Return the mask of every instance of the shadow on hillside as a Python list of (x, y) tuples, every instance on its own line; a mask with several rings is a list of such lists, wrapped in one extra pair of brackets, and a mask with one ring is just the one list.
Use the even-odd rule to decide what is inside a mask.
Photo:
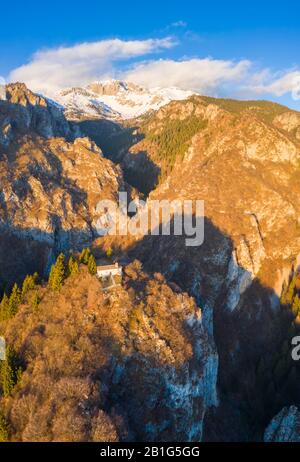
[(95, 231), (90, 224), (87, 212), (87, 193), (77, 185), (77, 181), (64, 176), (64, 169), (60, 159), (44, 146), (43, 140), (52, 137), (62, 137), (67, 141), (73, 141), (76, 137), (81, 136), (75, 124), (67, 121), (62, 110), (48, 100), (46, 105), (29, 102), (26, 87), (21, 88), (19, 97), (25, 104), (11, 103), (9, 90), (6, 94), (6, 99), (0, 101), (0, 161), (7, 163), (8, 173), (8, 178), (11, 182), (12, 190), (20, 201), (34, 193), (25, 175), (19, 174), (17, 179), (14, 178), (14, 163), (19, 155), (19, 142), (27, 138), (33, 141), (40, 148), (44, 158), (44, 162), (39, 162), (34, 156), (28, 163), (28, 174), (40, 180), (50, 198), (56, 187), (61, 187), (68, 193), (62, 196), (61, 202), (63, 217), (67, 217), (69, 204), (67, 202), (70, 197), (73, 210), (86, 220), (86, 230), (75, 229), (63, 230), (60, 216), (54, 212), (47, 214), (48, 225), (54, 232), (48, 232), (35, 228), (25, 228), (13, 225), (8, 217), (7, 198), (2, 190), (0, 190), (0, 230), (1, 234), (0, 243), (0, 289), (9, 288), (13, 282), (21, 282), (27, 274), (37, 271), (43, 276), (47, 275), (50, 267), (54, 259), (60, 251), (80, 250), (84, 247), (90, 245), (96, 236)]
[[(234, 249), (231, 239), (209, 220), (205, 219), (205, 241), (200, 247), (186, 247), (185, 236), (146, 236), (129, 249), (129, 258), (142, 260), (144, 270), (153, 277), (154, 273), (161, 272), (174, 291), (187, 291), (203, 309), (203, 320), (212, 341), (212, 316), (214, 335), (219, 357), (218, 392), (220, 405), (207, 411), (204, 432), (205, 441), (242, 441), (262, 439), (263, 432), (270, 420), (284, 405), (299, 404), (299, 371), (291, 373), (290, 350), (283, 352), (282, 345), (288, 341), (291, 322), (291, 315), (278, 306), (274, 309), (274, 293), (270, 288), (264, 287), (257, 279), (241, 296), (239, 302), (231, 312), (228, 302), (229, 292), (235, 289), (233, 280), (229, 285), (226, 278), (229, 262)], [(53, 233), (46, 233), (36, 229), (25, 230), (23, 229), (3, 227), (1, 231), (0, 250), (0, 277), (2, 281), (10, 275), (13, 281), (21, 281), (26, 274), (37, 271), (42, 275), (60, 251), (80, 250), (90, 242), (92, 235), (77, 229), (63, 231), (58, 223)], [(141, 363), (132, 362), (133, 374), (126, 376), (126, 392), (118, 392), (118, 387), (114, 390), (116, 402), (120, 403), (126, 397), (126, 411), (135, 430), (139, 435), (137, 415), (130, 415), (130, 406), (141, 405), (149, 371), (148, 367), (141, 375), (138, 366), (144, 364), (141, 359)], [(128, 283), (137, 293), (145, 291), (144, 283), (137, 279)], [(142, 380), (130, 384), (130, 378), (137, 377), (137, 373)], [(156, 381), (158, 385), (162, 379), (158, 368)], [(172, 409), (167, 412), (170, 419)], [(178, 425), (175, 421), (169, 425)]]
[[(220, 360), (218, 383), (220, 405), (207, 414), (205, 429), (205, 439), (212, 441), (221, 439), (225, 441), (261, 439), (263, 431), (271, 418), (286, 404), (300, 404), (299, 389), (299, 372), (290, 361), (289, 343), (285, 349), (282, 345), (289, 341), (290, 315), (278, 305), (274, 309), (274, 292), (256, 280), (241, 296), (238, 304), (231, 310), (228, 304), (230, 290), (236, 293), (233, 280), (229, 284), (226, 278), (229, 263), (234, 247), (231, 240), (209, 220), (205, 218), (205, 243), (199, 247), (186, 247), (183, 236), (147, 236), (130, 249), (129, 254), (132, 259), (137, 258), (143, 262), (145, 270), (151, 274), (158, 272), (164, 273), (166, 279), (191, 295), (203, 309), (203, 322), (211, 329), (210, 316), (213, 316), (214, 334)], [(0, 278), (2, 285), (19, 282), (29, 273), (37, 271), (41, 274), (46, 274), (59, 251), (80, 250), (91, 243), (94, 237), (93, 230), (74, 229), (67, 231), (63, 230), (59, 218), (53, 215), (54, 230), (51, 234), (34, 228), (26, 230), (5, 224), (1, 227), (0, 250)], [(111, 159), (121, 164), (130, 146), (141, 140), (133, 128), (119, 130), (115, 127), (115, 135), (106, 136), (113, 123), (104, 121), (99, 132), (100, 121), (84, 121), (81, 127), (90, 137), (97, 136), (99, 144), (108, 158), (110, 150)], [(24, 135), (29, 127), (25, 108), (9, 104), (12, 111), (12, 130)], [(151, 183), (155, 184), (155, 177), (159, 174), (145, 153), (130, 155), (128, 165), (136, 158), (143, 167), (141, 177), (148, 175), (152, 171)], [(44, 108), (38, 108), (34, 121), (38, 135), (48, 135), (45, 125), (48, 115)], [(135, 165), (130, 172), (132, 184), (143, 185), (146, 178), (138, 178)], [(0, 122), (7, 109), (7, 102), (0, 102)], [(48, 160), (59, 172), (61, 168), (48, 154)], [(146, 187), (143, 192), (149, 191), (150, 183)], [(76, 197), (75, 202), (85, 198)], [(74, 185), (69, 183), (71, 190)]]
[(125, 127), (121, 124), (107, 119), (92, 119), (90, 120), (86, 120), (75, 122), (81, 132), (92, 139), (98, 146), (106, 157), (115, 162), (121, 162), (124, 154), (132, 145), (138, 142), (142, 139), (142, 135), (136, 134), (137, 127)]
[(122, 164), (124, 175), (125, 180), (131, 185), (146, 196), (157, 186), (161, 172), (161, 170), (150, 158), (146, 151), (141, 151), (134, 154), (129, 152), (126, 154), (126, 158), (123, 164)]
[[(150, 158), (146, 152), (139, 152), (135, 154), (129, 152), (130, 148), (145, 137), (136, 126), (126, 127), (116, 122), (104, 119), (95, 120), (95, 119), (76, 122), (67, 121), (62, 110), (49, 101), (47, 106), (37, 104), (33, 105), (27, 101), (26, 105), (13, 103), (8, 100), (0, 100), (0, 126), (4, 126), (5, 132), (3, 136), (0, 130), (0, 143), (12, 163), (16, 154), (7, 149), (12, 141), (30, 133), (32, 137), (37, 135), (44, 138), (55, 137), (63, 137), (68, 141), (72, 141), (76, 138), (84, 135), (95, 141), (102, 151), (104, 156), (116, 163), (120, 164), (123, 170), (125, 181), (146, 195), (157, 185), (160, 174), (160, 169)], [(61, 167), (50, 153), (45, 153), (52, 168), (56, 171), (61, 171)], [(33, 164), (32, 169), (37, 169), (40, 167)], [(37, 136), (36, 143), (40, 142)]]
[(60, 252), (66, 253), (73, 251), (81, 251), (84, 247), (88, 247), (91, 243), (94, 237), (92, 229), (84, 231), (74, 228), (67, 231), (62, 229), (59, 217), (53, 215), (52, 222), (54, 230), (52, 233), (43, 231), (37, 228), (25, 228), (0, 224), (0, 288), (10, 288), (14, 282), (21, 283), (27, 274), (32, 274), (37, 271), (41, 277), (47, 277), (51, 266)]
[[(228, 267), (234, 247), (231, 238), (215, 226), (209, 219), (205, 218), (205, 239), (203, 245), (196, 247), (185, 247), (185, 236), (146, 236), (129, 249), (129, 258), (142, 260), (144, 270), (152, 273), (161, 272), (171, 284), (175, 283), (180, 289), (189, 293), (203, 309), (204, 319), (208, 329), (212, 328), (208, 319), (212, 318), (214, 335), (219, 357), (218, 388), (220, 403), (217, 408), (211, 408), (207, 414), (203, 437), (208, 441), (234, 441), (261, 440), (266, 427), (275, 414), (285, 405), (300, 404), (299, 382), (300, 374), (297, 364), (291, 358), (291, 326), (293, 318), (288, 310), (280, 305), (278, 297), (271, 288), (265, 286), (256, 278), (248, 289), (240, 295), (238, 303), (233, 307), (228, 303), (238, 292), (238, 283), (227, 279)], [(239, 272), (247, 274), (246, 270), (239, 267)]]
[(115, 162), (121, 162), (123, 157), (132, 146), (143, 139), (143, 134), (139, 133), (137, 126), (124, 126), (120, 123), (105, 119), (93, 119), (89, 120), (86, 120), (75, 122), (81, 132), (92, 139), (98, 146), (106, 157)]
[[(23, 88), (23, 94), (19, 95), (24, 104), (12, 102), (10, 93), (7, 90), (5, 100), (0, 99), (0, 127), (8, 127), (7, 138), (7, 142), (13, 136), (21, 136), (34, 133), (44, 138), (55, 137), (63, 137), (68, 141), (74, 140), (77, 136), (75, 126), (67, 121), (62, 110), (49, 100), (47, 105), (41, 104), (31, 104)], [(0, 134), (0, 144), (1, 142), (1, 132)], [(3, 145), (6, 146), (5, 139)]]
[(144, 138), (144, 135), (138, 131), (138, 127), (125, 127), (115, 122), (104, 119), (99, 120), (86, 120), (76, 123), (82, 132), (93, 140), (103, 152), (104, 156), (116, 163), (120, 164), (123, 170), (125, 181), (142, 193), (147, 195), (154, 189), (158, 182), (161, 171), (159, 167), (151, 160), (147, 152), (143, 151), (136, 153), (131, 153), (130, 148)]

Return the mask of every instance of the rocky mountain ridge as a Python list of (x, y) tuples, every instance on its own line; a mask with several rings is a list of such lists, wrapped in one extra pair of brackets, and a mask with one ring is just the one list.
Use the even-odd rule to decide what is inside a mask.
[[(125, 186), (120, 169), (104, 158), (99, 148), (90, 140), (80, 135), (78, 129), (67, 122), (62, 112), (47, 100), (31, 92), (22, 84), (6, 86), (6, 100), (0, 102), (0, 181), (1, 185), (0, 202), (0, 225), (2, 233), (0, 256), (7, 263), (2, 265), (1, 275), (4, 280), (18, 279), (15, 274), (19, 271), (19, 277), (23, 277), (29, 269), (33, 270), (36, 262), (36, 270), (48, 269), (56, 253), (61, 250), (78, 249), (90, 244), (94, 238), (97, 219), (96, 205), (101, 198), (116, 200), (119, 189), (124, 190)], [(14, 253), (19, 248), (19, 257), (17, 265), (10, 253)], [(9, 251), (7, 256), (7, 244), (13, 238), (14, 246), (9, 245)]]
[(3, 145), (8, 145), (13, 137), (15, 132), (17, 133), (26, 134), (31, 131), (35, 132), (38, 135), (48, 138), (61, 136), (72, 140), (78, 134), (73, 126), (67, 122), (61, 109), (47, 99), (33, 93), (22, 83), (6, 85), (3, 89), (2, 99), (0, 98), (1, 109), (0, 116), (0, 143)]
[(186, 98), (193, 93), (189, 91), (184, 91), (177, 88), (157, 88), (145, 89), (133, 83), (116, 80), (108, 80), (104, 81), (94, 82), (84, 87), (65, 89), (55, 94), (49, 96), (58, 103), (59, 103), (64, 110), (66, 117), (71, 120), (94, 119), (99, 119), (121, 120), (134, 118), (142, 115), (150, 111), (156, 110), (160, 107), (167, 104), (172, 100), (178, 100)]
[[(208, 441), (239, 441), (261, 439), (269, 422), (284, 406), (299, 405), (296, 387), (299, 373), (287, 359), (291, 327), (295, 333), (298, 328), (289, 307), (283, 305), (280, 298), (283, 290), (298, 269), (300, 249), (299, 212), (300, 118), (297, 112), (276, 104), (263, 101), (237, 101), (194, 96), (182, 101), (173, 101), (154, 112), (122, 124), (107, 120), (93, 121), (93, 126), (68, 122), (58, 123), (63, 112), (55, 105), (53, 120), (52, 103), (21, 88), (12, 86), (8, 93), (10, 101), (0, 101), (1, 127), (0, 181), (3, 186), (0, 198), (3, 233), (0, 250), (0, 260), (5, 262), (2, 271), (15, 277), (16, 264), (7, 264), (8, 244), (15, 255), (23, 255), (17, 262), (18, 271), (35, 270), (34, 263), (39, 261), (42, 267), (49, 266), (56, 251), (88, 245), (96, 237), (93, 233), (96, 201), (102, 198), (115, 200), (118, 191), (128, 188), (126, 182), (137, 189), (149, 200), (202, 199), (205, 203), (205, 237), (203, 245), (193, 248), (185, 247), (185, 236), (141, 236), (135, 239), (110, 237), (109, 244), (114, 250), (126, 254), (128, 259), (142, 260), (144, 271), (151, 277), (160, 272), (170, 286), (188, 293), (202, 310), (201, 324), (207, 343), (213, 351), (216, 341), (219, 357), (218, 380), (218, 401), (216, 397), (215, 382), (217, 371), (216, 355), (213, 360), (203, 359), (209, 379), (205, 383), (204, 399), (209, 404), (189, 434), (190, 438), (202, 438)], [(119, 86), (104, 89), (100, 84), (94, 91), (111, 93), (110, 97), (119, 92)], [(94, 142), (86, 138), (78, 138), (77, 130), (94, 137)], [(189, 396), (195, 393), (191, 383), (197, 382), (199, 376), (188, 382)], [(187, 413), (193, 412), (188, 399)]]
[[(204, 315), (209, 330), (214, 324), (214, 335), (220, 356), (219, 385), (224, 394), (216, 413), (207, 424), (207, 438), (219, 440), (221, 432), (223, 440), (257, 438), (258, 426), (262, 432), (272, 416), (286, 403), (290, 403), (291, 395), (281, 383), (285, 379), (283, 374), (271, 394), (263, 390), (265, 386), (274, 387), (272, 373), (273, 357), (280, 361), (281, 344), (289, 338), (289, 312), (279, 304), (282, 289), (299, 265), (300, 236), (299, 227), (299, 175), (300, 145), (298, 135), (300, 114), (273, 103), (228, 101), (195, 96), (185, 101), (171, 103), (147, 118), (138, 129), (131, 145), (117, 156), (127, 177), (140, 182), (132, 184), (148, 194), (148, 200), (202, 199), (205, 204), (205, 242), (198, 248), (188, 249), (180, 237), (146, 236), (132, 249), (132, 254), (141, 259), (149, 271), (159, 271), (204, 304)], [(225, 423), (229, 413), (233, 413), (237, 402), (252, 416), (247, 425), (243, 413), (237, 414), (229, 430)], [(264, 361), (264, 386), (256, 374), (262, 357)], [(191, 128), (188, 138), (181, 130), (184, 125)], [(152, 185), (142, 183), (144, 179), (153, 178)], [(251, 429), (251, 419), (257, 423), (255, 429)]]

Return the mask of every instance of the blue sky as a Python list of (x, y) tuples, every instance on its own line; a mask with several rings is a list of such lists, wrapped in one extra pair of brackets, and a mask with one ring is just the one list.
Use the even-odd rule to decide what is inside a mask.
[[(35, 1), (23, 2), (16, 0), (1, 4), (0, 53), (0, 75), (9, 80), (15, 78), (22, 79), (38, 89), (49, 77), (49, 88), (54, 89), (55, 85), (84, 84), (89, 78), (116, 77), (130, 77), (143, 85), (157, 84), (161, 86), (166, 85), (166, 71), (170, 70), (170, 84), (184, 87), (219, 96), (266, 98), (281, 102), (300, 110), (300, 100), (292, 96), (291, 91), (300, 80), (300, 2), (287, 0), (283, 2), (259, 1), (246, 2), (222, 1), (206, 2), (191, 0), (180, 1), (156, 0), (145, 2), (115, 0), (108, 2), (86, 0), (82, 2), (60, 1), (55, 0), (42, 4)], [(59, 74), (62, 78), (55, 80), (53, 74)], [(66, 53), (56, 53), (63, 47)], [(70, 68), (65, 74), (64, 64)], [(87, 46), (78, 48), (83, 42)]]

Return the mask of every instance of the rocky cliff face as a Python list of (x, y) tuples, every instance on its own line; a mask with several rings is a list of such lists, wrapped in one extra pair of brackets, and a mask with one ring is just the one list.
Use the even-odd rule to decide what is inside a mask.
[[(221, 400), (218, 409), (207, 418), (205, 439), (228, 440), (261, 438), (268, 421), (285, 404), (290, 404), (288, 391), (273, 376), (273, 358), (279, 356), (282, 345), (288, 338), (288, 315), (280, 305), (279, 300), (283, 285), (287, 283), (292, 271), (297, 268), (300, 244), (299, 223), (299, 186), (298, 182), (300, 151), (298, 134), (299, 114), (282, 106), (266, 102), (223, 100), (194, 96), (184, 101), (173, 101), (153, 114), (108, 133), (104, 130), (97, 139), (98, 145), (104, 145), (106, 154), (121, 164), (127, 181), (147, 195), (149, 200), (202, 199), (205, 203), (205, 241), (199, 248), (186, 248), (185, 238), (148, 236), (131, 245), (131, 256), (141, 258), (149, 272), (159, 271), (194, 296), (203, 307), (205, 327), (216, 340), (220, 358), (219, 379)], [(230, 429), (226, 423), (229, 413), (233, 416)]]
[[(252, 399), (252, 409), (262, 432), (270, 411), (261, 395), (257, 373), (261, 356), (266, 362), (265, 375), (272, 355), (278, 353), (279, 343), (285, 336), (285, 314), (280, 306), (279, 299), (283, 284), (287, 282), (292, 269), (296, 269), (300, 245), (299, 222), (299, 171), (300, 147), (296, 129), (300, 114), (270, 103), (238, 102), (194, 97), (187, 101), (171, 103), (146, 120), (139, 132), (144, 134), (142, 141), (134, 144), (122, 158), (125, 168), (140, 172), (146, 177), (147, 164), (139, 164), (141, 153), (148, 157), (149, 175), (153, 172), (153, 165), (160, 170), (160, 181), (152, 186), (148, 199), (200, 199), (205, 201), (205, 237), (203, 245), (197, 248), (186, 248), (184, 239), (179, 237), (145, 237), (133, 251), (133, 255), (139, 256), (149, 270), (161, 272), (205, 303), (206, 319), (214, 320), (214, 333), (220, 356), (220, 385), (226, 396), (221, 403), (216, 420), (220, 426), (228, 400), (234, 405)], [(218, 430), (224, 439), (231, 439), (253, 437), (256, 430), (244, 427), (244, 433), (240, 434), (242, 413), (236, 417), (236, 429), (229, 436), (225, 427)], [(190, 132), (180, 133), (180, 128), (187, 122)], [(280, 388), (273, 393), (274, 404), (281, 392)], [(214, 429), (209, 425), (209, 438), (215, 438)]]
[[(107, 121), (98, 125), (94, 120), (90, 133), (101, 147), (105, 145), (105, 153), (121, 165), (127, 181), (147, 196), (149, 200), (199, 199), (205, 202), (204, 243), (198, 247), (186, 247), (185, 236), (148, 236), (131, 239), (112, 237), (109, 244), (115, 248), (122, 247), (132, 259), (139, 258), (151, 280), (158, 271), (176, 290), (188, 292), (202, 309), (200, 322), (193, 316), (190, 322), (193, 356), (200, 369), (189, 359), (177, 369), (173, 363), (158, 367), (155, 358), (144, 364), (144, 357), (134, 354), (134, 361), (117, 362), (121, 379), (116, 378), (115, 400), (123, 403), (122, 415), (126, 415), (135, 438), (162, 439), (250, 440), (261, 439), (268, 422), (284, 406), (293, 404), (287, 383), (297, 384), (292, 365), (288, 363), (288, 373), (282, 365), (282, 350), (288, 355), (292, 314), (279, 303), (282, 289), (299, 265), (300, 243), (299, 218), (299, 113), (273, 103), (233, 101), (194, 96), (184, 101), (174, 101), (152, 114), (121, 126)], [(45, 109), (52, 122), (50, 132), (44, 131), (44, 116), (40, 116), (40, 107), (51, 103), (27, 92), (16, 96), (14, 88), (8, 90), (8, 98), (18, 102), (0, 101), (0, 112), (3, 116), (0, 160), (2, 244), (0, 248), (0, 257), (6, 266), (5, 273), (13, 273), (16, 265), (6, 263), (7, 243), (34, 265), (37, 260), (45, 267), (51, 261), (53, 250), (79, 248), (95, 238), (96, 203), (99, 198), (116, 198), (117, 191), (125, 188), (121, 170), (103, 156), (95, 144), (87, 139), (68, 139), (73, 128), (68, 125), (62, 138), (52, 137), (61, 126), (53, 116), (52, 109)], [(135, 349), (144, 344), (150, 349), (177, 359), (168, 337), (158, 333), (149, 310), (139, 307), (135, 296), (134, 320), (130, 324), (133, 330)], [(144, 388), (151, 399), (143, 416), (138, 411), (145, 397)], [(157, 395), (163, 396), (163, 421), (158, 415)], [(214, 342), (219, 352), (218, 401), (215, 387), (218, 362)], [(117, 395), (121, 381), (123, 390), (133, 387), (129, 394)], [(165, 306), (167, 294), (162, 305), (156, 293), (154, 305)], [(153, 383), (157, 383), (159, 391), (152, 393)], [(18, 258), (18, 269), (22, 268), (22, 259)], [(292, 328), (297, 332), (298, 326), (292, 321)], [(129, 282), (126, 289), (130, 295), (131, 287)], [(137, 382), (137, 370), (142, 379)], [(185, 419), (180, 421), (184, 409)], [(202, 338), (197, 344), (196, 335)]]
[(47, 138), (61, 136), (72, 139), (76, 135), (73, 128), (66, 120), (61, 109), (56, 105), (43, 97), (33, 93), (22, 83), (6, 85), (5, 90), (5, 97), (0, 102), (0, 143), (6, 147), (13, 137), (15, 132), (27, 133), (28, 131), (32, 131), (41, 136)]
[(119, 189), (125, 189), (121, 171), (103, 156), (98, 147), (87, 138), (74, 137), (75, 132), (63, 116), (62, 112), (42, 97), (33, 94), (22, 84), (6, 86), (6, 101), (0, 101), (0, 124), (2, 128), (0, 140), (0, 224), (2, 235), (0, 253), (3, 261), (0, 278), (9, 281), (19, 273), (19, 277), (23, 277), (25, 269), (32, 270), (36, 264), (36, 269), (49, 268), (55, 253), (60, 250), (79, 249), (91, 243), (94, 237), (97, 218), (96, 205), (102, 198), (116, 200)]
[[(218, 404), (216, 385), (218, 365), (218, 357), (212, 335), (195, 300), (179, 289), (173, 291), (161, 275), (148, 275), (137, 264), (126, 267), (123, 286), (110, 293), (104, 293), (98, 280), (83, 271), (77, 278), (69, 278), (60, 293), (55, 293), (45, 285), (38, 288), (38, 310), (34, 311), (32, 297), (25, 298), (14, 319), (0, 323), (1, 334), (22, 359), (25, 369), (22, 381), (8, 400), (0, 400), (0, 409), (10, 424), (10, 439), (26, 441), (142, 440), (167, 441), (199, 441), (203, 435), (203, 422), (208, 410)], [(42, 275), (46, 273), (58, 251), (81, 250), (96, 238), (97, 204), (100, 199), (117, 200), (117, 192), (126, 188), (120, 168), (105, 158), (93, 141), (77, 136), (60, 111), (45, 99), (33, 94), (21, 84), (6, 87), (6, 101), (0, 101), (2, 136), (0, 152), (0, 239), (1, 282), (9, 283), (37, 270)]]
[(270, 423), (265, 432), (264, 437), (264, 442), (300, 442), (300, 415), (298, 409), (294, 405), (289, 408), (285, 408), (280, 411), (274, 418)]
[(300, 114), (290, 111), (288, 111), (276, 117), (275, 118), (273, 122), (277, 127), (282, 129), (293, 135), (298, 141), (300, 138)]
[(217, 404), (216, 388), (217, 366), (217, 354), (207, 335), (202, 319), (202, 311), (187, 294), (173, 291), (159, 274), (151, 277), (142, 271), (139, 262), (125, 267), (123, 286), (104, 293), (98, 280), (87, 273), (83, 266), (79, 275), (68, 279), (59, 294), (45, 287), (37, 287), (41, 302), (34, 312), (31, 303), (33, 292), (29, 293), (14, 319), (0, 325), (1, 333), (26, 364), (21, 383), (9, 399), (0, 400), (0, 407), (10, 424), (12, 440), (36, 441), (199, 441), (202, 437), (204, 416), (209, 408)]

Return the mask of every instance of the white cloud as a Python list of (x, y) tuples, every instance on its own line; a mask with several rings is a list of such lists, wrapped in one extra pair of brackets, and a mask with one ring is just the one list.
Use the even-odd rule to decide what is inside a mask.
[(270, 72), (266, 72), (263, 76), (261, 80), (258, 84), (253, 86), (254, 91), (258, 93), (269, 93), (278, 97), (284, 95), (288, 93), (293, 93), (299, 89), (300, 75), (300, 71), (294, 70), (296, 71), (288, 71), (283, 73), (279, 76), (272, 77)]
[(174, 22), (170, 25), (173, 27), (185, 27), (187, 26), (187, 22), (182, 20), (181, 20)]
[(152, 53), (171, 48), (175, 43), (171, 37), (160, 39), (137, 40), (125, 41), (116, 39), (87, 43), (83, 43), (70, 47), (62, 47), (46, 50), (41, 50), (35, 53), (30, 62), (12, 71), (9, 76), (9, 81), (24, 81), (32, 90), (49, 93), (54, 91), (58, 88), (69, 86), (83, 85), (93, 80), (107, 75), (111, 75), (114, 71), (113, 63), (124, 60), (127, 60)]
[(187, 90), (192, 90), (204, 94), (215, 96), (235, 97), (245, 99), (264, 97), (280, 97), (289, 93), (295, 101), (300, 99), (300, 71), (296, 70), (292, 71), (288, 70), (275, 73), (267, 68), (257, 69), (255, 65), (249, 60), (242, 60), (238, 61), (228, 60), (221, 60), (210, 58), (196, 58), (177, 61), (168, 59), (154, 60), (136, 64), (123, 75), (123, 78), (137, 83), (145, 87), (158, 86), (163, 87), (174, 86)]
[[(176, 45), (177, 41), (169, 36), (161, 39), (154, 38), (146, 40), (127, 40), (113, 39), (37, 51), (32, 57), (29, 63), (17, 68), (10, 73), (8, 81), (23, 81), (34, 91), (40, 92), (50, 96), (59, 89), (72, 86), (83, 86), (94, 80), (114, 77), (128, 80), (146, 87), (167, 87), (174, 86), (184, 89), (215, 96), (223, 96), (247, 98), (260, 97), (280, 97), (291, 92), (294, 99), (300, 99), (300, 71), (296, 69), (288, 70), (275, 73), (266, 68), (258, 68), (248, 60), (222, 60), (209, 57), (203, 58), (186, 58), (181, 60), (167, 59), (152, 59), (155, 53), (168, 50)], [(172, 25), (183, 28), (186, 24), (181, 19)], [(151, 60), (145, 61), (145, 57), (150, 55)]]
[(210, 58), (192, 59), (179, 61), (169, 60), (163, 60), (151, 61), (138, 64), (124, 75), (126, 79), (147, 87), (154, 86), (166, 87), (167, 86), (176, 86), (183, 89), (197, 91), (201, 93), (211, 93), (218, 92), (221, 86), (243, 81), (248, 75), (251, 64), (250, 61), (244, 60), (237, 62), (226, 60), (218, 60)]

